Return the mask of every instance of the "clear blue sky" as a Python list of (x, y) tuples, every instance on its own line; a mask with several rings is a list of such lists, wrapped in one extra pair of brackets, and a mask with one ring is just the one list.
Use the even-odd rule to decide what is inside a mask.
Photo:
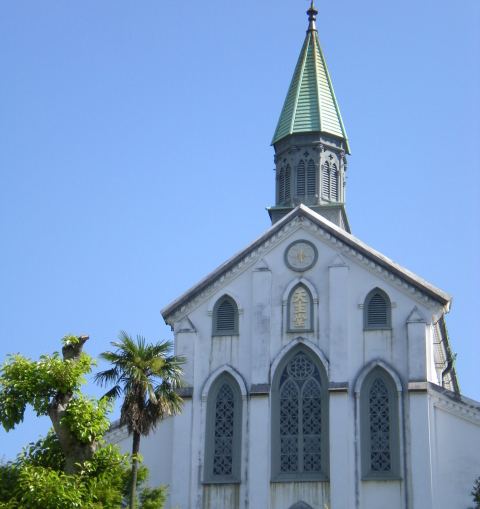
[[(274, 204), (273, 148), (269, 146), (307, 28), (307, 0), (177, 2), (165, 0), (69, 1), (5, 0), (0, 3), (0, 169), (1, 244), (0, 361), (11, 351), (34, 357), (60, 349), (60, 338), (67, 333), (91, 335), (85, 349), (94, 357), (107, 348), (120, 329), (153, 341), (173, 338), (158, 311), (270, 226), (265, 206)], [(480, 5), (478, 1), (410, 0), (399, 2), (345, 0), (319, 3), (318, 29), (352, 149), (348, 170), (347, 209), (355, 236), (455, 297), (447, 319), (462, 392), (480, 401), (479, 293), (480, 90), (479, 39)], [(50, 421), (31, 416), (11, 434), (0, 431), (0, 455), (10, 459), (25, 445), (47, 431)], [(90, 380), (84, 391), (102, 395)]]

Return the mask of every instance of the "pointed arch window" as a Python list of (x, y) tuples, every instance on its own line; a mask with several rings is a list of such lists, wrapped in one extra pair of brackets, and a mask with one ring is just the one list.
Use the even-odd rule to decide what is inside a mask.
[(308, 163), (307, 172), (307, 180), (306, 178), (307, 186), (307, 196), (312, 197), (316, 195), (316, 173), (315, 164), (314, 162), (311, 158)]
[(213, 335), (229, 335), (238, 334), (238, 308), (236, 303), (229, 295), (225, 295), (216, 302), (213, 311)]
[(328, 395), (326, 374), (321, 364), (309, 349), (301, 347), (295, 349), (278, 367), (273, 386), (272, 417), (272, 480), (277, 481), (295, 481), (326, 480), (328, 476)]
[(391, 303), (387, 294), (383, 290), (376, 288), (367, 295), (364, 304), (364, 329), (391, 329)]
[(330, 197), (330, 167), (328, 162), (326, 161), (323, 166), (322, 179), (322, 194), (324, 198), (329, 199)]
[(230, 374), (224, 373), (215, 380), (210, 389), (207, 400), (207, 408), (204, 481), (208, 483), (225, 483), (240, 482), (241, 442), (242, 420), (242, 401), (241, 392), (237, 382)]
[(297, 172), (297, 184), (296, 195), (300, 197), (301, 195), (301, 197), (305, 196), (306, 185), (305, 162), (302, 160), (299, 161)]
[(291, 201), (291, 169), (290, 165), (287, 165), (285, 175), (285, 204), (289, 204)]
[(383, 368), (375, 368), (367, 376), (362, 385), (360, 399), (360, 418), (362, 477), (366, 479), (378, 479), (399, 478), (399, 449), (398, 393), (396, 385), (389, 374)]

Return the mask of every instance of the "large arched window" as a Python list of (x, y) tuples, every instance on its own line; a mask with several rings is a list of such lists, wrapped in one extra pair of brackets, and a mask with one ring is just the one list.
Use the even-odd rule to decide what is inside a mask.
[(398, 394), (396, 385), (389, 374), (382, 368), (376, 366), (367, 376), (362, 385), (360, 396), (360, 420), (362, 479), (379, 479), (398, 478), (400, 474), (399, 447), (399, 427), (398, 404)]
[(225, 483), (240, 482), (242, 407), (242, 400), (240, 388), (234, 378), (229, 373), (223, 373), (215, 381), (208, 392), (207, 407), (204, 481), (214, 483)]
[(364, 329), (391, 329), (391, 303), (387, 294), (382, 290), (378, 288), (374, 288), (367, 296), (364, 303)]
[(319, 481), (328, 479), (328, 387), (326, 373), (321, 363), (309, 349), (302, 345), (293, 349), (279, 365), (274, 378), (272, 393), (272, 480), (277, 481)]
[(225, 295), (216, 302), (213, 311), (213, 335), (229, 335), (238, 334), (238, 308), (236, 303), (229, 295)]

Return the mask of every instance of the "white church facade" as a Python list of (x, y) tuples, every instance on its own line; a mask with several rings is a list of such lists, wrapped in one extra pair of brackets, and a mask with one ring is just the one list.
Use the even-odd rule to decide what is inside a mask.
[[(161, 314), (174, 331), (175, 354), (186, 356), (183, 414), (163, 420), (155, 434), (142, 438), (140, 451), (151, 471), (153, 484), (170, 485), (168, 507), (216, 509), (232, 508), (269, 509), (350, 509), (466, 509), (471, 503), (470, 491), (480, 472), (480, 403), (460, 395), (445, 320), (453, 298), (352, 236), (345, 209), (345, 172), (347, 168), (348, 141), (315, 25), (316, 12), (312, 2), (307, 33), (272, 143), (275, 149), (276, 179), (276, 204), (268, 209), (273, 225), (263, 234), (164, 309)], [(132, 441), (124, 427), (112, 427), (105, 439), (130, 452)]]

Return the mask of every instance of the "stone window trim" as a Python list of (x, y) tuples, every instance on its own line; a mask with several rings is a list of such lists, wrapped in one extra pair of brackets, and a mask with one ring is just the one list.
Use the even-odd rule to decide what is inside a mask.
[[(377, 287), (369, 292), (364, 300), (363, 311), (363, 316), (364, 330), (392, 330), (392, 303), (387, 293), (383, 290)], [(385, 313), (381, 317), (377, 314), (377, 319), (372, 321), (371, 317), (369, 313), (376, 313), (374, 312)], [(382, 304), (384, 307), (382, 310)]]
[[(318, 327), (319, 297), (315, 287), (308, 279), (302, 276), (299, 276), (290, 282), (286, 288), (282, 297), (283, 331), (289, 335), (297, 333), (309, 332), (310, 330), (314, 332), (316, 331), (316, 337), (319, 334)], [(289, 311), (290, 313), (289, 304), (290, 296), (294, 288), (298, 286), (300, 283), (308, 289), (312, 298), (313, 307), (312, 316), (312, 328), (309, 330), (304, 330), (296, 329), (290, 330), (289, 323)], [(320, 357), (322, 361), (325, 365), (326, 360), (323, 356), (316, 352)]]
[(239, 334), (239, 308), (234, 298), (227, 294), (225, 294), (216, 301), (212, 311), (212, 335), (219, 336), (230, 336)]
[[(314, 299), (312, 293), (307, 285), (300, 281), (290, 290), (287, 300), (287, 327), (286, 331), (290, 333), (303, 332), (314, 332)], [(295, 291), (300, 288), (304, 289), (307, 293), (309, 298), (309, 319), (306, 328), (291, 328), (291, 315), (292, 297)]]
[(207, 398), (206, 405), (204, 468), (203, 484), (241, 483), (242, 428), (243, 402), (244, 400), (241, 389), (235, 377), (227, 371), (222, 371), (210, 385)]
[[(290, 349), (278, 364), (274, 375), (271, 393), (272, 397), (272, 417), (271, 421), (272, 427), (271, 437), (272, 451), (272, 461), (271, 482), (286, 482), (295, 481), (299, 482), (328, 481), (329, 477), (329, 395), (327, 371), (318, 356), (309, 348), (302, 343), (298, 343), (295, 347)], [(299, 462), (304, 464), (304, 468), (297, 471), (286, 471), (282, 469), (281, 432), (281, 391), (285, 384), (285, 380), (289, 381), (289, 377), (285, 378), (285, 374), (290, 363), (299, 354), (303, 354), (315, 366), (317, 381), (319, 376), (320, 398), (320, 451), (319, 470), (309, 470), (305, 468), (308, 455), (312, 456), (311, 452), (304, 450), (308, 440), (303, 441), (303, 446), (297, 441), (297, 447)], [(298, 429), (303, 428), (307, 414), (298, 412)], [(299, 410), (304, 405), (302, 388), (297, 390)]]
[[(357, 401), (357, 421), (359, 425), (360, 440), (359, 441), (361, 472), (361, 481), (390, 480), (400, 480), (402, 468), (401, 451), (401, 434), (403, 414), (402, 407), (402, 391), (400, 379), (390, 367), (381, 361), (374, 361), (361, 372), (355, 387), (355, 394)], [(373, 432), (379, 435), (384, 434), (383, 443), (389, 443), (385, 450), (388, 454), (390, 464), (385, 469), (372, 468), (373, 455), (372, 446), (372, 425), (378, 427), (375, 421), (375, 409), (372, 410), (372, 405), (375, 405), (375, 394), (371, 394), (372, 385), (378, 380), (382, 381), (380, 385), (388, 394), (388, 412), (383, 412), (382, 419), (386, 418), (388, 422), (387, 430), (378, 429)], [(381, 436), (377, 439), (382, 440)]]

